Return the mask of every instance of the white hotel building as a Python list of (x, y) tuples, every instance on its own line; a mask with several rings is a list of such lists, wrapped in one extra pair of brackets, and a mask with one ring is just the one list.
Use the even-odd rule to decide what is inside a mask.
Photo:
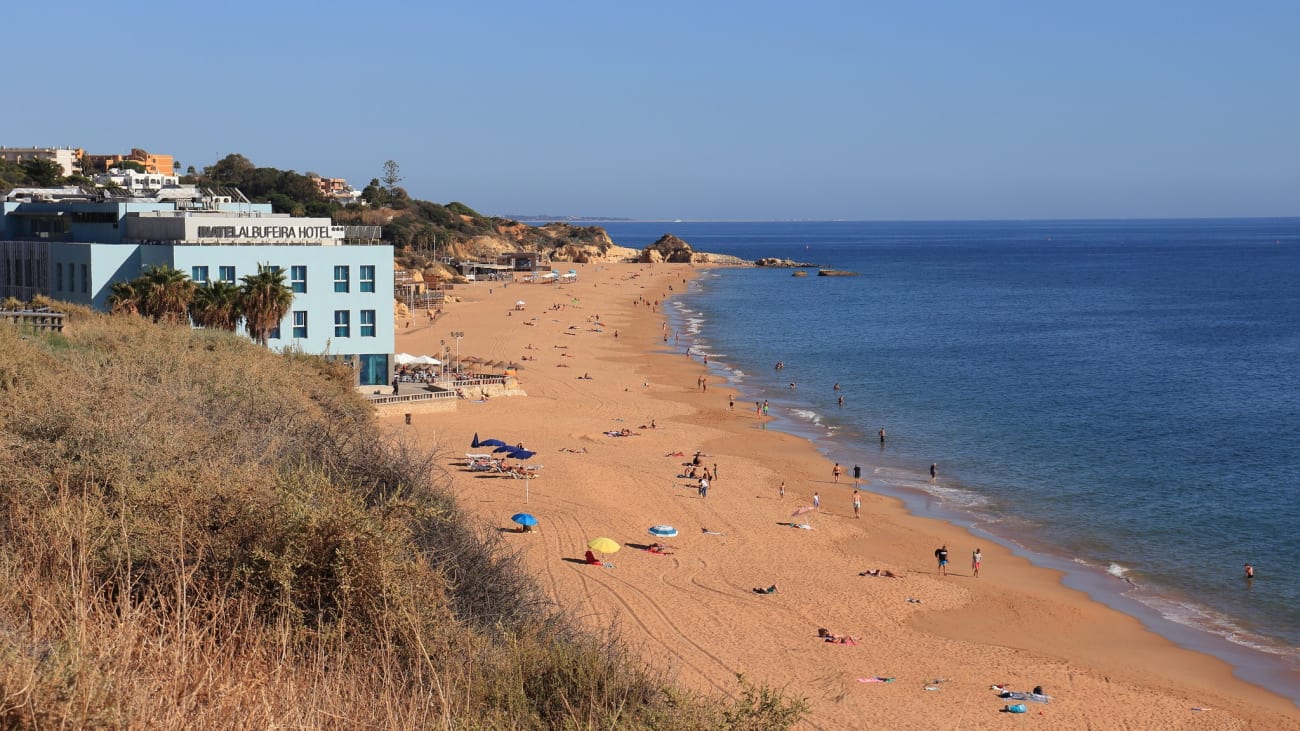
[(394, 343), (393, 248), (380, 242), (379, 227), (339, 227), (326, 218), (295, 218), (271, 212), (270, 206), (210, 197), (205, 201), (42, 199), (4, 201), (0, 233), (0, 296), (29, 300), (36, 294), (105, 310), (111, 283), (137, 278), (146, 267), (166, 265), (186, 273), (199, 284), (220, 280), (235, 284), (266, 264), (283, 270), (294, 293), (293, 305), (268, 344), (274, 349), (295, 348), (352, 362), (359, 386), (384, 385), (391, 380)]

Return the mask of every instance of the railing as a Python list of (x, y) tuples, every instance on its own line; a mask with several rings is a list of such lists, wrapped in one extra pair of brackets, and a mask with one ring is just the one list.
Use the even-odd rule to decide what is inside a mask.
[(0, 311), (0, 321), (8, 321), (17, 325), (39, 331), (61, 332), (63, 330), (64, 314), (50, 311), (36, 311), (26, 310), (24, 311)]
[(456, 388), (489, 385), (505, 385), (505, 376), (482, 376), (480, 377), (465, 379), (440, 379), (435, 381), (434, 385), (443, 388)]
[(368, 396), (367, 398), (370, 403), (376, 405), (384, 405), (406, 403), (431, 400), (454, 399), (458, 396), (454, 391), (436, 391), (413, 394), (401, 395), (375, 396)]

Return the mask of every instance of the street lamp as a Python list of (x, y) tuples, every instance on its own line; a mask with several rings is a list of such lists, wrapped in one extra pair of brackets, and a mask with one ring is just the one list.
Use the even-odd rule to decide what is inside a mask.
[(459, 355), (459, 344), (461, 340), (466, 334), (462, 331), (453, 331), (449, 335), (456, 340), (455, 363), (455, 369), (457, 374), (460, 374)]

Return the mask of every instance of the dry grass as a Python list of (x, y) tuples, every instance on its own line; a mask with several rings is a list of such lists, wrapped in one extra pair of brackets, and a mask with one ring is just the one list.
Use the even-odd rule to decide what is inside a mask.
[(371, 413), (331, 364), (303, 355), (275, 356), (236, 336), (163, 326), (71, 308), (68, 330), (62, 335), (35, 335), (0, 329), (0, 728), (364, 729), (369, 728), (786, 728), (802, 714), (803, 704), (741, 682), (737, 701), (681, 693), (610, 640), (582, 633), (552, 608), (500, 541), (475, 527), (438, 485), (444, 477), (431, 455), (377, 433)]

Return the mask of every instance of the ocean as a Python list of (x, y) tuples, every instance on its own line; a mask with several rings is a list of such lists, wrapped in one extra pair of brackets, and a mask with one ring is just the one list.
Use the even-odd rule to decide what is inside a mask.
[[(1300, 701), (1300, 574), (1291, 555), (1300, 525), (1300, 219), (987, 222), (615, 222), (603, 224), (619, 245), (641, 247), (670, 231), (698, 250), (752, 258), (780, 257), (858, 273), (848, 277), (794, 277), (790, 269), (732, 268), (711, 270), (673, 300), (669, 311), (685, 345), (710, 356), (708, 365), (741, 391), (740, 404), (769, 399), (777, 427), (810, 438), (831, 460), (862, 465), (871, 489), (901, 497), (914, 512), (948, 518), (1026, 554), (1037, 563), (1066, 570), (1066, 583), (1135, 616), (1178, 643), (1228, 659), (1241, 676)], [(1254, 565), (1257, 579), (1243, 579), (1246, 562)]]

